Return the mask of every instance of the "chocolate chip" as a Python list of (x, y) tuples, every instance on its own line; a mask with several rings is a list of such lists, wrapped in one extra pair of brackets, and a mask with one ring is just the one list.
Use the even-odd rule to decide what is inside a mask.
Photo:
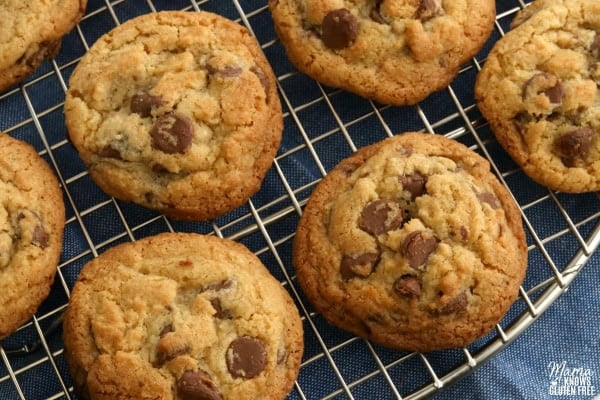
[(343, 279), (346, 280), (356, 277), (366, 278), (373, 272), (380, 257), (379, 253), (365, 253), (355, 257), (347, 255), (343, 255), (340, 266), (340, 273)]
[(381, 5), (382, 0), (378, 0), (371, 10), (369, 14), (369, 17), (374, 21), (381, 24), (385, 24), (386, 22), (381, 13), (380, 7)]
[(415, 297), (419, 297), (422, 291), (421, 289), (421, 285), (416, 277), (407, 274), (403, 275), (394, 282), (393, 287), (395, 292), (402, 296)]
[(222, 398), (217, 389), (214, 383), (208, 374), (203, 371), (185, 371), (181, 377), (177, 380), (177, 393), (182, 400), (221, 400)]
[(427, 20), (432, 18), (438, 15), (441, 15), (443, 10), (442, 7), (441, 0), (422, 0), (417, 10), (416, 14), (417, 18), (423, 20)]
[(461, 226), (460, 229), (460, 235), (462, 239), (462, 240), (466, 240), (468, 237), (468, 230), (463, 226)]
[(160, 338), (164, 337), (165, 335), (174, 331), (173, 328), (172, 324), (167, 324), (169, 325), (165, 325), (160, 332), (159, 335)]
[(574, 166), (575, 160), (584, 157), (588, 152), (591, 147), (594, 131), (590, 128), (585, 127), (573, 130), (563, 134), (556, 139), (554, 143), (554, 149), (561, 157), (566, 166)]
[(599, 57), (600, 55), (600, 33), (596, 33), (595, 37), (590, 47), (590, 53), (595, 57)]
[(174, 112), (170, 112), (161, 116), (157, 119), (150, 132), (152, 139), (152, 147), (163, 152), (170, 154), (178, 153), (183, 154), (191, 145), (194, 134), (193, 127), (190, 121), (185, 117)]
[(513, 119), (515, 126), (517, 130), (520, 134), (524, 134), (525, 133), (527, 124), (528, 124), (533, 121), (534, 118), (529, 113), (525, 111), (520, 111), (522, 112), (517, 113)]
[(160, 367), (169, 361), (174, 359), (179, 356), (189, 353), (191, 347), (188, 343), (178, 347), (174, 347), (161, 345), (160, 340), (156, 355), (156, 359), (153, 365), (156, 367)]
[(424, 238), (422, 231), (413, 231), (404, 240), (402, 244), (402, 254), (408, 259), (410, 268), (418, 269), (423, 264), (424, 264), (430, 254), (437, 248), (438, 240), (434, 237)]
[(553, 75), (546, 73), (539, 73), (532, 76), (523, 86), (522, 93), (522, 97), (524, 100), (531, 96), (540, 94), (542, 93), (548, 97), (551, 103), (556, 104), (561, 104), (564, 96), (564, 87), (558, 78)]
[(359, 29), (359, 24), (357, 19), (348, 9), (342, 8), (329, 12), (324, 18), (322, 24), (322, 40), (326, 46), (334, 50), (341, 49), (351, 46), (357, 37)]
[(215, 317), (219, 319), (231, 319), (232, 317), (231, 311), (223, 308), (221, 302), (219, 298), (214, 298), (210, 300), (211, 304), (215, 310)]
[(367, 204), (362, 211), (359, 223), (359, 227), (363, 230), (374, 235), (379, 235), (398, 228), (403, 224), (403, 211), (397, 203), (391, 200), (379, 199)]
[(490, 205), (492, 209), (499, 209), (501, 208), (501, 204), (498, 198), (492, 193), (488, 192), (483, 192), (485, 193), (480, 193), (476, 194), (477, 197), (481, 202), (486, 203)]
[(241, 67), (234, 65), (227, 65), (220, 67), (216, 67), (209, 63), (206, 67), (210, 75), (218, 75), (226, 78), (230, 78), (237, 77), (241, 75), (243, 71)]
[(40, 220), (35, 227), (32, 235), (32, 239), (31, 243), (43, 249), (49, 246), (49, 241), (50, 237), (46, 230), (45, 230), (42, 225)]
[(437, 311), (441, 314), (459, 313), (465, 311), (467, 307), (468, 302), (465, 290), (458, 295), (443, 306)]
[(141, 92), (132, 96), (130, 103), (130, 110), (134, 113), (138, 114), (142, 117), (150, 117), (152, 109), (163, 104), (163, 99), (159, 96), (152, 95), (146, 92)]
[(267, 77), (264, 72), (261, 68), (257, 66), (250, 67), (250, 71), (256, 75), (264, 90), (266, 95), (266, 98), (267, 104), (270, 100), (270, 83)]
[(120, 152), (109, 145), (105, 146), (99, 150), (98, 155), (102, 157), (118, 159), (122, 159)]
[(233, 378), (239, 378), (250, 379), (260, 374), (266, 368), (267, 356), (264, 343), (259, 338), (248, 336), (243, 336), (234, 340), (230, 345), (226, 353), (226, 361), (228, 370)]
[(226, 280), (217, 281), (208, 283), (208, 284), (203, 286), (201, 290), (202, 292), (211, 290), (216, 291), (227, 289), (232, 287), (234, 283), (233, 279), (224, 279)]
[(411, 193), (411, 199), (413, 200), (417, 197), (423, 195), (426, 191), (426, 187), (427, 177), (418, 172), (414, 172), (408, 175), (399, 176), (399, 180), (402, 185), (404, 190), (406, 190)]

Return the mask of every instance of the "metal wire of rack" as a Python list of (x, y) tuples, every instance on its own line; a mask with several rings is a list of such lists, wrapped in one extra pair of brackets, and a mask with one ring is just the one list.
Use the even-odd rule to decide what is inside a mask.
[[(474, 79), (494, 41), (504, 34), (513, 15), (526, 4), (519, 0), (498, 0), (495, 30), (484, 50), (462, 69), (453, 83), (445, 90), (434, 94), (415, 107), (383, 106), (342, 91), (320, 85), (293, 69), (274, 33), (266, 0), (118, 0), (89, 0), (85, 17), (74, 31), (64, 38), (61, 53), (18, 87), (0, 94), (0, 130), (31, 143), (55, 170), (62, 186), (68, 216), (62, 257), (53, 290), (31, 321), (0, 343), (0, 397), (8, 399), (75, 399), (60, 336), (61, 316), (78, 273), (85, 263), (113, 245), (164, 231), (193, 231), (238, 240), (255, 252), (293, 296), (302, 314), (305, 332), (305, 353), (299, 376), (289, 399), (424, 398), (468, 373), (514, 340), (554, 302), (581, 270), (600, 242), (600, 203), (596, 194), (570, 195), (552, 192), (531, 182), (500, 148), (475, 106), (472, 91)], [(491, 333), (466, 348), (423, 354), (391, 351), (333, 328), (314, 312), (296, 283), (291, 258), (291, 247), (296, 223), (313, 188), (335, 164), (359, 148), (397, 133), (410, 130), (442, 134), (462, 142), (489, 159), (497, 176), (508, 188), (521, 208), (529, 247), (529, 269), (516, 303)], [(121, 22), (138, 15), (168, 9), (213, 11), (243, 24), (255, 35), (276, 72), (284, 113), (285, 128), (281, 148), (260, 192), (241, 208), (211, 222), (189, 223), (173, 221), (150, 211), (109, 198), (96, 187), (66, 137), (62, 107), (70, 73), (82, 55), (97, 38)]]

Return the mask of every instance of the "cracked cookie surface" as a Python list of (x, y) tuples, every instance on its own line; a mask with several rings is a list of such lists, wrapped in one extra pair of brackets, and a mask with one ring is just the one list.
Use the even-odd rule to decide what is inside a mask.
[(568, 192), (586, 192), (600, 190), (600, 96), (598, 90), (600, 83), (600, 3), (593, 0), (537, 0), (517, 15), (512, 24), (512, 30), (496, 43), (477, 78), (475, 94), (479, 108), (488, 121), (499, 142), (526, 174), (539, 183), (552, 189)]
[(165, 233), (109, 249), (84, 267), (74, 287), (64, 321), (64, 335), (65, 351), (77, 392), (84, 399), (279, 399), (283, 399), (291, 389), (298, 372), (303, 349), (302, 326), (298, 312), (288, 293), (253, 254), (242, 245), (231, 241), (197, 234)]
[(80, 62), (71, 76), (65, 107), (66, 122), (70, 137), (95, 182), (108, 194), (158, 211), (174, 218), (197, 220), (211, 219), (239, 207), (257, 191), (278, 149), (283, 125), (281, 109), (274, 76), (256, 41), (245, 28), (218, 15), (205, 12), (173, 12), (147, 14), (126, 22), (98, 40)]
[(417, 103), (433, 92), (445, 88), (456, 75), (460, 66), (473, 56), (486, 41), (491, 33), (495, 16), (495, 2), (491, 0), (363, 0), (356, 1), (340, 0), (270, 0), (269, 5), (278, 35), (292, 63), (302, 72), (327, 85), (344, 89), (359, 95), (386, 104), (404, 105)]
[(45, 59), (53, 58), (59, 51), (62, 37), (72, 30), (84, 14), (88, 0), (35, 0), (31, 1), (11, 0), (5, 0), (0, 3), (0, 14), (3, 18), (3, 22), (0, 26), (0, 92), (19, 82), (35, 71)]
[(53, 282), (62, 248), (62, 241), (65, 219), (64, 203), (57, 179), (47, 164), (30, 145), (0, 132), (0, 339), (9, 335), (33, 315), (41, 303), (48, 295)]
[(487, 161), (461, 144), (438, 135), (405, 133), (363, 148), (337, 165), (315, 188), (301, 218), (294, 243), (293, 256), (299, 282), (313, 305), (332, 324), (385, 346), (415, 351), (426, 351), (467, 345), (493, 328), (515, 300), (526, 270), (527, 250), (519, 210), (509, 194), (490, 171)]

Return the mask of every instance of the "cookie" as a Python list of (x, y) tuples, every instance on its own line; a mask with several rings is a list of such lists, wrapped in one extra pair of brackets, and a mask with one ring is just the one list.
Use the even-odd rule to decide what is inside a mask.
[(55, 175), (47, 164), (30, 145), (0, 132), (0, 339), (5, 338), (32, 317), (38, 307), (48, 295), (55, 276), (62, 247), (62, 240), (65, 221), (65, 212), (62, 193)]
[(298, 372), (303, 349), (302, 325), (297, 309), (287, 292), (252, 253), (242, 245), (228, 240), (195, 234), (166, 233), (111, 248), (84, 266), (74, 287), (64, 318), (63, 336), (66, 356), (78, 395), (85, 399), (225, 399), (283, 399), (291, 389)]
[(0, 1), (0, 15), (2, 15), (3, 22), (0, 28), (0, 92), (21, 81), (31, 74), (41, 65), (44, 60), (55, 57), (60, 48), (62, 37), (72, 30), (82, 17), (85, 11), (87, 0), (54, 0), (48, 1), (36, 0), (32, 1), (10, 0)]
[(597, 93), (600, 82), (600, 3), (594, 0), (538, 0), (513, 19), (513, 29), (495, 44), (476, 80), (475, 94), (478, 107), (489, 123), (498, 141), (525, 173), (535, 181), (551, 189), (567, 192), (584, 192), (600, 190), (600, 98)]
[(256, 41), (245, 28), (218, 15), (206, 12), (187, 12), (165, 11), (141, 16), (128, 21), (99, 39), (82, 59), (71, 76), (65, 106), (66, 123), (71, 140), (98, 186), (111, 196), (156, 210), (172, 218), (195, 220), (208, 220), (239, 207), (257, 191), (278, 150), (283, 126), (281, 107), (272, 70)]
[(490, 171), (487, 161), (461, 144), (443, 136), (417, 133), (404, 133), (362, 148), (339, 164), (317, 185), (306, 206), (298, 226), (293, 249), (293, 257), (298, 280), (311, 303), (330, 323), (383, 346), (413, 351), (424, 351), (465, 346), (488, 332), (497, 324), (516, 298), (526, 270), (527, 250), (519, 209), (508, 192)]
[(327, 85), (343, 89), (384, 104), (405, 105), (418, 103), (433, 92), (443, 89), (453, 80), (461, 66), (479, 51), (491, 33), (495, 17), (495, 2), (491, 0), (361, 0), (357, 1), (337, 0), (269, 0), (269, 6), (277, 33), (291, 61), (298, 70)]

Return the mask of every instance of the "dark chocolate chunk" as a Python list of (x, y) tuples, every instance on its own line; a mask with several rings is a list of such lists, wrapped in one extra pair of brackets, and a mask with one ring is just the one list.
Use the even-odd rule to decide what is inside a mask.
[(163, 99), (159, 96), (152, 95), (146, 92), (141, 92), (132, 96), (130, 103), (130, 108), (131, 112), (139, 114), (142, 117), (150, 117), (152, 109), (163, 104)]
[(375, 268), (380, 257), (379, 253), (365, 253), (355, 257), (344, 255), (341, 261), (340, 268), (340, 274), (345, 281), (355, 277), (367, 278), (372, 273)]
[(576, 159), (584, 157), (588, 152), (591, 147), (594, 132), (591, 128), (583, 127), (585, 128), (580, 128), (564, 133), (555, 140), (554, 147), (555, 152), (561, 156), (564, 163), (568, 166), (573, 166)]
[(564, 88), (559, 79), (553, 75), (546, 73), (539, 73), (532, 76), (523, 86), (522, 93), (522, 97), (524, 100), (528, 97), (542, 93), (548, 97), (551, 103), (556, 104), (561, 104), (564, 96)]
[(40, 248), (44, 249), (49, 246), (49, 241), (50, 237), (47, 231), (43, 227), (40, 220), (35, 227), (32, 235), (32, 239), (31, 243)]
[(431, 253), (437, 248), (438, 240), (434, 237), (424, 238), (422, 231), (415, 231), (406, 236), (402, 244), (402, 253), (408, 260), (410, 268), (418, 269), (423, 264), (424, 264)]
[(221, 400), (222, 398), (217, 389), (214, 383), (208, 374), (200, 370), (198, 371), (185, 371), (181, 377), (177, 381), (177, 393), (182, 400)]
[(394, 282), (393, 287), (394, 291), (400, 295), (404, 296), (413, 297), (419, 297), (422, 291), (421, 286), (417, 278), (411, 275), (407, 274), (403, 275)]
[(356, 17), (347, 9), (342, 8), (329, 12), (324, 18), (322, 24), (322, 40), (326, 46), (334, 50), (346, 48), (353, 44), (358, 34), (359, 28), (359, 23)]
[(379, 235), (398, 228), (403, 224), (403, 212), (398, 203), (390, 200), (380, 199), (369, 202), (364, 208), (360, 216), (359, 227), (363, 230), (374, 235)]
[(150, 132), (152, 140), (152, 147), (163, 152), (170, 154), (178, 153), (183, 154), (191, 145), (194, 134), (193, 126), (187, 118), (174, 112), (170, 112), (161, 116), (157, 119)]
[(378, 0), (371, 10), (369, 14), (369, 17), (374, 21), (381, 24), (385, 24), (386, 22), (381, 13), (380, 7), (381, 5), (382, 0)]
[(120, 152), (116, 149), (109, 145), (105, 146), (99, 150), (98, 155), (102, 157), (118, 159), (122, 159)]
[(221, 302), (219, 298), (214, 298), (210, 300), (211, 304), (215, 310), (215, 317), (219, 319), (231, 319), (232, 317), (231, 311), (223, 308)]
[(220, 67), (216, 67), (209, 63), (206, 67), (209, 73), (209, 74), (223, 76), (221, 77), (230, 78), (237, 77), (241, 75), (243, 71), (241, 67), (234, 65), (227, 65)]
[(257, 376), (266, 368), (267, 356), (265, 346), (261, 340), (255, 337), (247, 336), (243, 336), (234, 340), (230, 345), (226, 353), (226, 362), (228, 370), (233, 378), (240, 378), (249, 379)]
[(399, 176), (399, 180), (402, 185), (404, 190), (406, 190), (411, 193), (411, 199), (415, 200), (414, 199), (419, 196), (423, 195), (426, 191), (426, 187), (427, 177), (418, 172), (414, 172), (408, 175)]
[(417, 18), (423, 20), (427, 20), (432, 18), (438, 15), (441, 15), (443, 10), (442, 7), (441, 0), (422, 0), (417, 10), (416, 15)]
[(467, 295), (465, 291), (462, 292), (439, 309), (439, 314), (447, 314), (464, 312), (466, 310), (468, 302)]
[(496, 196), (495, 194), (488, 192), (483, 192), (485, 193), (480, 193), (476, 194), (477, 198), (483, 203), (486, 203), (490, 205), (492, 209), (499, 209), (501, 208), (501, 204), (499, 200)]

